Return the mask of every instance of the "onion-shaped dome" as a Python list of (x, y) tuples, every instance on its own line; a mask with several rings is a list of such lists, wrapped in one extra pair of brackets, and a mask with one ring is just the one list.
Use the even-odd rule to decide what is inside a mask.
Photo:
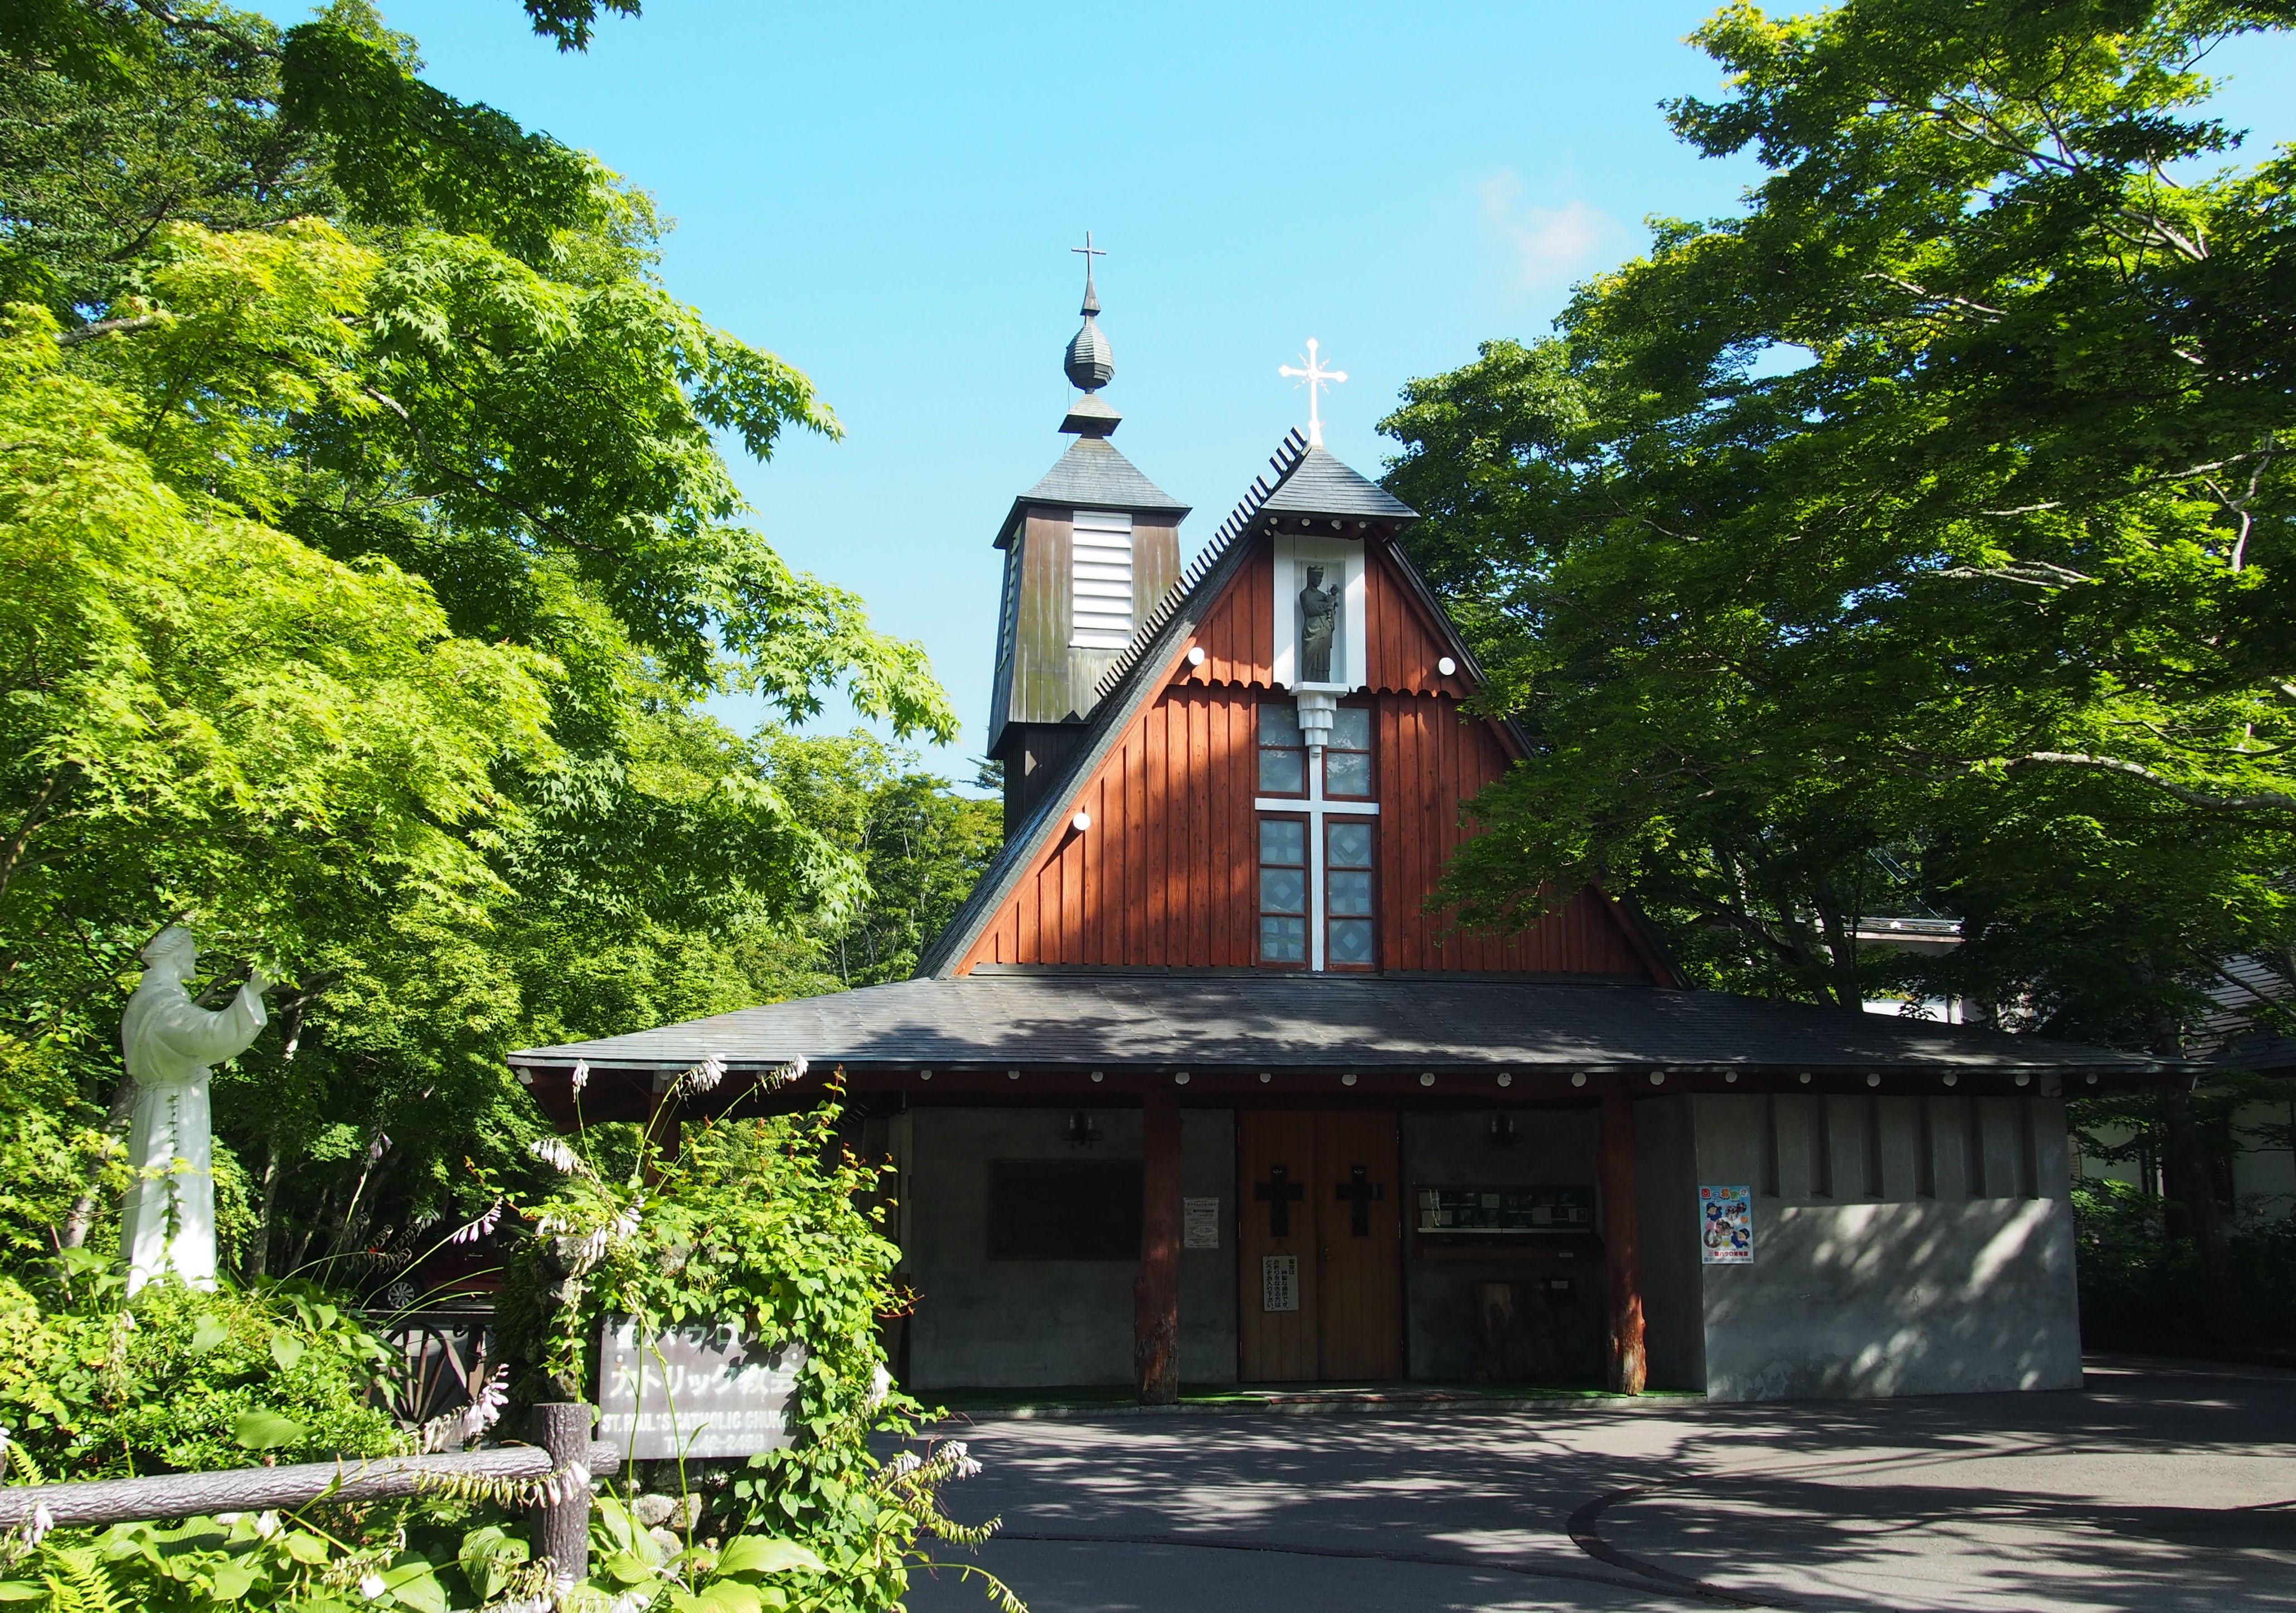
[(1095, 314), (1086, 313), (1083, 325), (1067, 346), (1064, 366), (1069, 379), (1078, 388), (1089, 393), (1107, 385), (1113, 374), (1112, 348), (1098, 326)]

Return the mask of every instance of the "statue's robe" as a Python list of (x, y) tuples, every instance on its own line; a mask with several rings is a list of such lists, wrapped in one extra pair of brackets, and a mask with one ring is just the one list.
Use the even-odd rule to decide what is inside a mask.
[(128, 1161), (137, 1174), (126, 1197), (121, 1239), (131, 1292), (168, 1270), (195, 1287), (213, 1288), (217, 1264), (209, 1091), (210, 1066), (249, 1048), (267, 1022), (265, 1006), (251, 984), (242, 986), (233, 1002), (219, 1012), (200, 1008), (174, 975), (154, 970), (137, 986), (123, 1015), (121, 1035), (127, 1072), (136, 1083)]

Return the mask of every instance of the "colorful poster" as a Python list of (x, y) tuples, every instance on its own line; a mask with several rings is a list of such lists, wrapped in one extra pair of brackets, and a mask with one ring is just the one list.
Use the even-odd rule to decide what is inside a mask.
[(1751, 1188), (1744, 1186), (1702, 1186), (1699, 1190), (1702, 1263), (1707, 1264), (1751, 1263), (1754, 1258)]

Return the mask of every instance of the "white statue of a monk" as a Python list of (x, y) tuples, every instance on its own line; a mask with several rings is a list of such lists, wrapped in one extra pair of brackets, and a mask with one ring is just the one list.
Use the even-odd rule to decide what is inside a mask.
[(137, 1173), (125, 1200), (121, 1241), (131, 1293), (168, 1270), (195, 1288), (213, 1288), (217, 1264), (209, 1091), (210, 1066), (249, 1048), (267, 1022), (262, 995), (274, 983), (256, 969), (228, 1007), (215, 1012), (195, 1004), (184, 984), (196, 971), (195, 941), (188, 930), (170, 925), (141, 951), (146, 968), (123, 1014), (121, 1037), (127, 1073), (135, 1084), (128, 1161)]

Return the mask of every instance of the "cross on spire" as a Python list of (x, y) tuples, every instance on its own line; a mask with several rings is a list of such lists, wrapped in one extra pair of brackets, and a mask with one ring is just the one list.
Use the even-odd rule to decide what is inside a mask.
[(1072, 252), (1083, 255), (1086, 258), (1086, 282), (1085, 305), (1081, 311), (1088, 314), (1099, 311), (1093, 283), (1092, 260), (1094, 257), (1107, 255), (1105, 249), (1098, 249), (1092, 244), (1092, 234), (1088, 229), (1086, 234), (1085, 243), (1082, 247), (1068, 249)]
[(1346, 382), (1349, 378), (1345, 373), (1324, 367), (1320, 361), (1316, 339), (1309, 338), (1300, 368), (1287, 365), (1279, 366), (1279, 375), (1305, 383), (1310, 392), (1309, 444), (1314, 447), (1323, 447), (1319, 405), (1320, 395), (1329, 385)]

